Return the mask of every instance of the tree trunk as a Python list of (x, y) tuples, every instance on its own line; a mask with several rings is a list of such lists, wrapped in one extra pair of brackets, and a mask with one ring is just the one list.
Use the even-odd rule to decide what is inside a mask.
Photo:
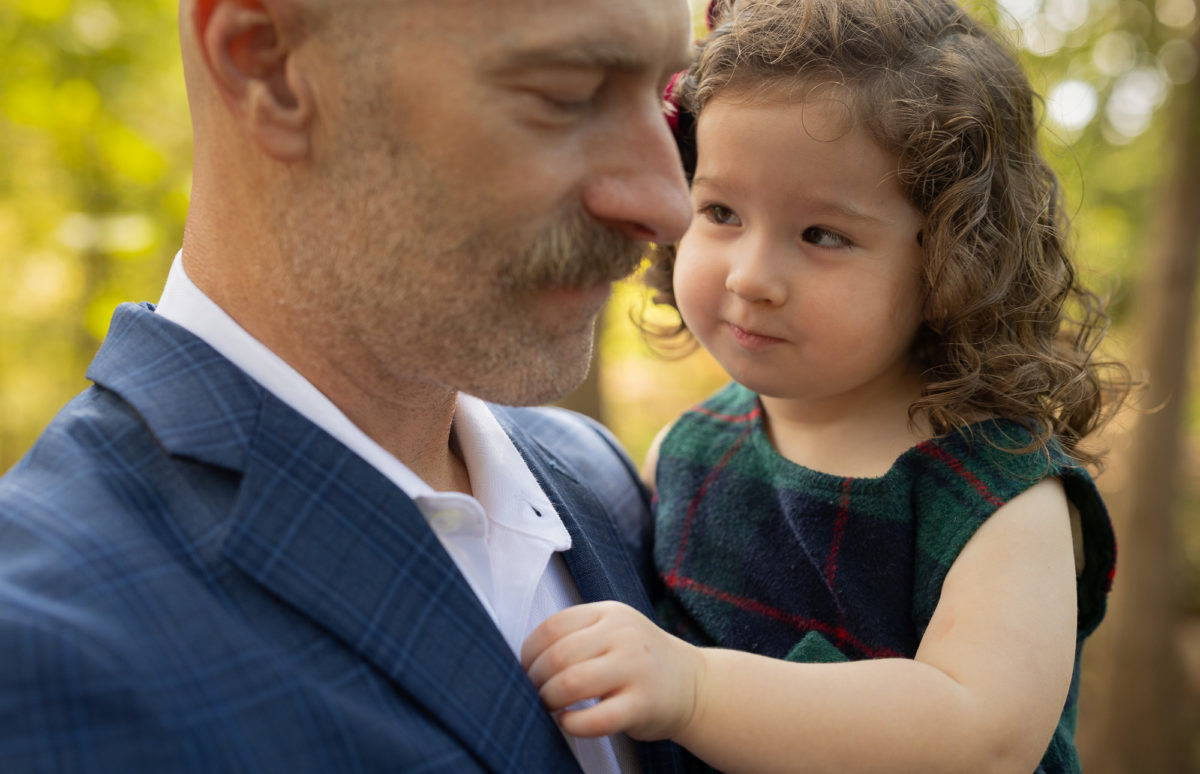
[(1195, 768), (1190, 746), (1192, 700), (1186, 687), (1177, 641), (1182, 604), (1178, 571), (1181, 562), (1175, 517), (1179, 496), (1189, 368), (1200, 240), (1200, 77), (1174, 89), (1171, 107), (1170, 163), (1160, 191), (1145, 276), (1136, 301), (1140, 328), (1137, 373), (1146, 375), (1149, 387), (1141, 397), (1126, 460), (1120, 460), (1125, 487), (1108, 495), (1119, 540), (1118, 567), (1108, 618), (1089, 646), (1079, 740), (1085, 770), (1090, 774), (1185, 773)]

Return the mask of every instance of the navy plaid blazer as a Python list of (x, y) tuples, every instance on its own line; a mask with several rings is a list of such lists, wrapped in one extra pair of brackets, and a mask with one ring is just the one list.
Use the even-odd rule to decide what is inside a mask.
[[(66, 406), (26, 457), (0, 480), (0, 771), (12, 772), (578, 772), (576, 762), (518, 662), (411, 500), (368, 464), (258, 385), (199, 339), (140, 305), (121, 305), (88, 375), (96, 383)], [(493, 409), (559, 512), (575, 543), (565, 558), (585, 600), (619, 599), (649, 614), (648, 503), (629, 462), (600, 427), (559, 409)], [(677, 750), (669, 744), (640, 745), (646, 772), (677, 771)]]

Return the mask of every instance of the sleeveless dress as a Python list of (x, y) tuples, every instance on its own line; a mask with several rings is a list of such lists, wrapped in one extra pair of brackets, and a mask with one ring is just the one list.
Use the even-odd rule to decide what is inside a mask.
[(733, 383), (680, 418), (662, 440), (657, 468), (655, 563), (668, 591), (659, 611), (664, 627), (696, 645), (737, 649), (792, 661), (825, 662), (913, 656), (935, 610), (947, 572), (971, 536), (998, 508), (1045, 477), (1058, 476), (1081, 517), (1086, 567), (1078, 582), (1078, 624), (1074, 676), (1058, 727), (1037, 773), (1080, 771), (1074, 744), (1081, 646), (1103, 617), (1115, 563), (1115, 540), (1107, 512), (1090, 476), (1060, 449), (1015, 453), (994, 448), (1021, 449), (1031, 436), (1016, 423), (996, 420), (978, 423), (910, 448), (880, 478), (845, 478), (798, 466), (778, 454), (767, 437), (758, 395)]

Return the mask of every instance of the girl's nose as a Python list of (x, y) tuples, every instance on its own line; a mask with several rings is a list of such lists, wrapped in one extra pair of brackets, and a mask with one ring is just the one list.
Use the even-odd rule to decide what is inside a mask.
[(727, 290), (748, 303), (777, 306), (783, 304), (787, 298), (787, 287), (765, 250), (756, 249), (733, 265), (727, 276), (725, 286)]

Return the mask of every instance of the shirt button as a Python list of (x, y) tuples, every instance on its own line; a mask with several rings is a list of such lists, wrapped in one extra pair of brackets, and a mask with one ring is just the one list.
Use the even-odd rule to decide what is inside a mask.
[(448, 509), (437, 512), (430, 519), (432, 527), (437, 531), (445, 533), (458, 531), (462, 526), (465, 520), (465, 515), (462, 511), (455, 509)]

